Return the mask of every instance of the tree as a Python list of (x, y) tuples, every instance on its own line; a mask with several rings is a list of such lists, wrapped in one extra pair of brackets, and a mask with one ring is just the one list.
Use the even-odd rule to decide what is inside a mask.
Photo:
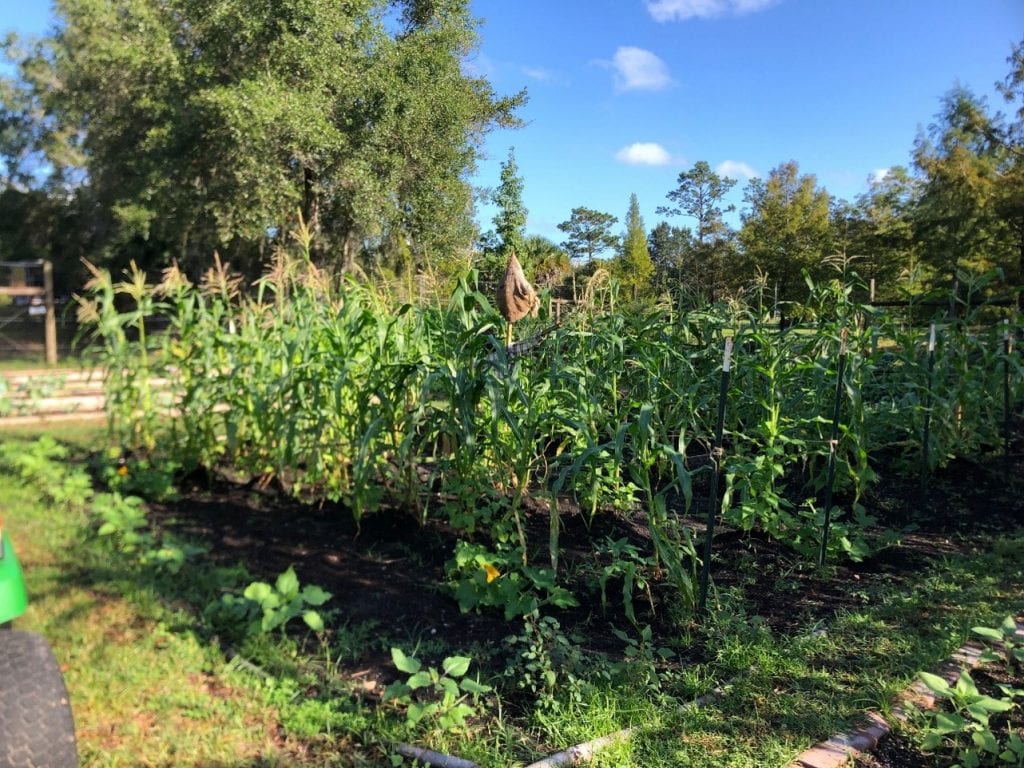
[(648, 249), (654, 268), (653, 286), (659, 291), (667, 291), (676, 297), (689, 288), (684, 282), (695, 248), (695, 241), (691, 230), (684, 227), (674, 227), (663, 221), (654, 227), (647, 238)]
[(734, 206), (722, 206), (722, 200), (735, 184), (735, 180), (719, 176), (710, 167), (706, 161), (698, 161), (690, 170), (679, 174), (677, 188), (666, 194), (675, 206), (659, 206), (657, 213), (672, 216), (683, 215), (695, 218), (696, 226), (694, 232), (696, 243), (683, 277), (698, 296), (703, 295), (712, 301), (721, 283), (722, 263), (733, 233), (723, 220), (723, 213), (734, 211)]
[(531, 266), (531, 275), (534, 286), (539, 289), (548, 288), (557, 288), (565, 283), (566, 279), (572, 275), (572, 267), (568, 253), (552, 241), (540, 235), (527, 235), (523, 241), (523, 256)]
[(1005, 266), (1011, 261), (1009, 224), (996, 206), (996, 202), (1004, 153), (993, 118), (988, 113), (985, 103), (965, 88), (957, 87), (945, 95), (936, 121), (929, 126), (927, 134), (918, 135), (913, 152), (914, 163), (922, 179), (921, 194), (915, 209), (915, 236), (922, 245), (924, 257), (936, 271), (942, 282), (948, 284), (960, 268), (981, 271), (997, 266)]
[[(31, 141), (59, 182), (88, 188), (99, 223), (92, 258), (122, 258), (132, 247), (157, 264), (173, 258), (200, 268), (217, 247), (237, 265), (258, 260), (263, 250), (289, 232), (299, 210), (315, 233), (315, 258), (343, 269), (355, 269), (362, 253), (406, 242), (420, 262), (439, 250), (468, 246), (472, 239), (472, 197), (466, 178), (474, 166), (481, 138), (494, 125), (516, 125), (514, 111), (525, 96), (497, 98), (485, 80), (465, 75), (460, 62), (477, 44), (468, 0), (351, 0), (285, 0), (254, 4), (241, 0), (56, 0), (57, 29), (18, 59), (19, 76), (0, 91), (5, 114), (29, 119)], [(386, 14), (392, 4), (402, 13)]]
[(914, 234), (912, 217), (920, 192), (918, 181), (902, 166), (894, 166), (879, 178), (871, 178), (867, 192), (857, 198), (853, 215), (858, 223), (850, 251), (859, 258), (857, 269), (866, 280), (876, 279), (876, 296), (883, 298), (895, 298), (901, 291), (897, 289), (899, 282), (905, 283), (905, 289), (916, 290), (915, 285), (926, 278), (920, 267), (920, 249)]
[(654, 273), (654, 265), (648, 250), (646, 234), (637, 196), (634, 192), (631, 197), (625, 221), (626, 229), (622, 239), (621, 255), (616, 265), (620, 282), (631, 290), (634, 300), (649, 291), (651, 279)]
[(569, 219), (557, 225), (559, 229), (567, 234), (567, 239), (562, 244), (572, 258), (581, 258), (585, 255), (589, 264), (598, 255), (608, 249), (616, 246), (618, 238), (611, 233), (611, 227), (619, 220), (610, 214), (583, 207), (577, 207), (572, 210)]
[(524, 180), (519, 174), (514, 154), (514, 148), (510, 148), (506, 162), (501, 163), (500, 182), (491, 199), (499, 207), (493, 219), (497, 241), (497, 252), (503, 259), (507, 259), (510, 253), (515, 253), (526, 269), (524, 241), (528, 211), (523, 202)]
[(1000, 132), (1001, 143), (1004, 151), (996, 189), (996, 207), (999, 214), (1007, 223), (1016, 253), (1015, 269), (1008, 269), (1008, 278), (1017, 285), (1019, 310), (1024, 312), (1024, 40), (1014, 45), (1008, 59), (1011, 69), (1004, 81), (997, 86), (1005, 101), (1015, 108), (1007, 125), (1003, 126)]
[(770, 285), (778, 285), (780, 300), (794, 300), (803, 296), (805, 288), (801, 274), (806, 268), (815, 276), (821, 272), (823, 258), (828, 255), (830, 235), (830, 199), (828, 193), (817, 185), (816, 178), (811, 174), (800, 175), (797, 163), (791, 160), (770, 171), (766, 179), (753, 179), (748, 184), (743, 197), (751, 208), (743, 213), (739, 239), (743, 249), (743, 269), (747, 280), (754, 278), (758, 270), (766, 274)]
[(677, 180), (678, 187), (665, 195), (676, 205), (657, 207), (657, 213), (672, 216), (683, 215), (693, 217), (696, 221), (695, 234), (698, 244), (703, 245), (728, 236), (728, 228), (723, 219), (723, 213), (734, 211), (734, 206), (722, 207), (721, 202), (724, 197), (735, 184), (735, 180), (720, 176), (714, 172), (706, 161), (698, 161), (689, 171), (681, 172)]

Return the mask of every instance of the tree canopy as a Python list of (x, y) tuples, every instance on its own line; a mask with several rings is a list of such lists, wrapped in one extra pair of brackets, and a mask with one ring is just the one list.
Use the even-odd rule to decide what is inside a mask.
[(783, 163), (770, 171), (766, 179), (754, 179), (749, 182), (744, 198), (751, 208), (743, 214), (739, 238), (744, 250), (744, 260), (750, 272), (759, 269), (766, 273), (769, 281), (778, 284), (780, 299), (794, 299), (803, 289), (802, 270), (816, 271), (827, 254), (830, 234), (829, 194), (817, 184), (816, 177), (810, 174), (801, 175), (796, 161)]
[(567, 238), (561, 245), (575, 258), (586, 257), (588, 262), (592, 262), (594, 257), (615, 246), (619, 239), (611, 232), (611, 228), (618, 220), (616, 216), (585, 207), (575, 207), (571, 212), (569, 219), (557, 225), (559, 230), (567, 234)]
[[(351, 269), (361, 254), (404, 240), (421, 261), (437, 250), (469, 247), (473, 237), (471, 189), (466, 179), (476, 160), (482, 135), (494, 125), (517, 125), (515, 113), (525, 94), (497, 97), (486, 80), (465, 74), (460, 62), (476, 45), (476, 20), (469, 14), (469, 0), (350, 0), (276, 0), (271, 4), (236, 0), (56, 0), (57, 29), (25, 51), (9, 44), (20, 74), (0, 89), (0, 147), (8, 175), (28, 180), (48, 168), (44, 183), (83, 200), (100, 222), (90, 249), (94, 258), (113, 258), (130, 250), (157, 264), (175, 258), (186, 264), (204, 264), (218, 247), (237, 262), (253, 261), (274, 238), (290, 229), (300, 212), (315, 234), (315, 256), (323, 262)], [(35, 175), (26, 168), (34, 155)]]

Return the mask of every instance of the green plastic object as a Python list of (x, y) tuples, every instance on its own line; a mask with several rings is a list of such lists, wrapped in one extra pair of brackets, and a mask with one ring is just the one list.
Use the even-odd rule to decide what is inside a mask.
[(27, 596), (22, 571), (7, 533), (3, 530), (0, 534), (0, 594), (0, 624), (13, 620), (25, 612), (27, 605)]

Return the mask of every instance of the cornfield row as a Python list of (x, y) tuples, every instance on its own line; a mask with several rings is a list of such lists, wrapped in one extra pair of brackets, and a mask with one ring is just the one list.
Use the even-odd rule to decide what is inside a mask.
[[(154, 286), (137, 270), (120, 283), (97, 269), (79, 313), (101, 343), (111, 429), (125, 447), (152, 452), (158, 444), (185, 463), (228, 466), (247, 476), (277, 477), (297, 496), (341, 502), (358, 519), (400, 508), (444, 517), (458, 530), (490, 536), (486, 561), (533, 574), (523, 520), (526, 496), (547, 504), (552, 512), (545, 574), (558, 574), (559, 497), (572, 496), (588, 514), (645, 512), (656, 557), (667, 564), (699, 561), (678, 513), (691, 508), (694, 483), (701, 482), (717, 404), (724, 338), (732, 336), (736, 350), (725, 421), (723, 519), (743, 529), (760, 528), (809, 554), (817, 550), (824, 510), (817, 501), (825, 484), (840, 337), (845, 333), (849, 349), (835, 456), (837, 496), (833, 548), (855, 558), (864, 552), (859, 531), (871, 522), (858, 500), (876, 478), (876, 457), (909, 471), (1002, 448), (1006, 394), (1014, 404), (1024, 396), (1021, 358), (1003, 342), (1021, 331), (1020, 324), (1000, 323), (978, 331), (977, 316), (939, 328), (934, 360), (929, 364), (927, 329), (903, 328), (897, 319), (851, 301), (851, 288), (839, 282), (812, 287), (801, 323), (781, 331), (749, 308), (733, 304), (685, 314), (660, 306), (613, 311), (614, 285), (594, 290), (591, 307), (553, 325), (543, 313), (531, 329), (538, 342), (529, 354), (510, 359), (504, 347), (502, 320), (468, 276), (459, 283), (446, 308), (399, 307), (364, 285), (329, 278), (303, 258), (282, 257), (246, 294), (219, 263), (195, 286), (173, 268)], [(681, 591), (692, 593), (692, 573), (674, 564)], [(155, 321), (170, 328), (156, 336), (146, 331)], [(930, 422), (927, 444), (921, 441), (926, 416)]]

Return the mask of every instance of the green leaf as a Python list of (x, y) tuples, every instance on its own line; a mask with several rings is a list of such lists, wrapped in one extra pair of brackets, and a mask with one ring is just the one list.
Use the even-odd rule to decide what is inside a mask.
[(443, 669), (445, 674), (454, 677), (462, 677), (468, 670), (471, 660), (469, 657), (454, 656), (446, 658), (443, 662)]
[(278, 576), (276, 583), (277, 591), (283, 595), (289, 597), (295, 596), (299, 591), (299, 582), (294, 570), (291, 565), (286, 571)]
[(992, 697), (984, 696), (972, 704), (980, 707), (989, 712), (1005, 712), (1013, 708), (1013, 702), (994, 698)]
[(922, 750), (929, 752), (939, 748), (943, 742), (943, 733), (936, 730), (928, 730), (925, 734), (922, 740), (921, 745)]
[(407, 713), (407, 722), (411, 725), (415, 725), (423, 718), (427, 711), (426, 705), (414, 703), (409, 706)]
[(939, 712), (935, 715), (933, 725), (930, 730), (935, 733), (941, 735), (956, 733), (960, 732), (965, 728), (966, 721), (959, 715)]
[(386, 687), (382, 697), (384, 701), (396, 700), (400, 700), (407, 696), (412, 691), (404, 682), (396, 681)]
[(431, 677), (428, 671), (424, 670), (414, 674), (407, 680), (407, 684), (411, 690), (417, 690), (429, 686), (431, 683)]
[(1004, 635), (998, 630), (987, 627), (975, 627), (971, 630), (976, 634), (987, 639), (998, 642), (1002, 641)]
[(439, 682), (444, 692), (444, 698), (446, 703), (449, 704), (458, 699), (460, 694), (458, 685), (453, 679), (446, 677), (442, 677)]
[(973, 680), (968, 672), (965, 670), (961, 672), (954, 688), (955, 694), (959, 696), (961, 700), (965, 698), (972, 698), (978, 695), (977, 688)]
[(944, 679), (932, 673), (926, 672), (920, 672), (919, 677), (932, 692), (939, 696), (949, 698), (953, 696), (953, 690)]
[(465, 718), (474, 714), (474, 709), (465, 703), (457, 705), (447, 713), (447, 719), (456, 727), (462, 727), (465, 723)]
[(263, 603), (269, 596), (273, 594), (273, 589), (269, 584), (262, 582), (253, 582), (244, 591), (243, 596), (248, 599), (256, 602)]
[(302, 589), (301, 597), (305, 603), (314, 606), (320, 606), (327, 602), (332, 596), (332, 594), (315, 585), (309, 585)]
[(308, 610), (303, 613), (303, 620), (313, 631), (320, 632), (324, 630), (324, 623), (319, 613), (312, 610)]
[(459, 684), (461, 689), (466, 692), (473, 694), (482, 694), (490, 692), (492, 688), (485, 684), (480, 683), (472, 678), (464, 678)]
[(1017, 754), (1024, 756), (1024, 740), (1015, 732), (1011, 732), (1008, 739), (1008, 745), (1010, 749)]
[(987, 727), (988, 723), (989, 712), (985, 708), (980, 706), (975, 703), (966, 706), (964, 709), (974, 720), (982, 725)]
[(985, 729), (984, 731), (976, 732), (971, 736), (974, 744), (984, 751), (994, 754), (998, 753), (999, 747), (997, 740), (991, 732)]
[(406, 656), (402, 650), (396, 647), (392, 647), (391, 650), (392, 659), (395, 666), (399, 671), (409, 674), (414, 674), (420, 671), (421, 665), (419, 661), (414, 658)]

